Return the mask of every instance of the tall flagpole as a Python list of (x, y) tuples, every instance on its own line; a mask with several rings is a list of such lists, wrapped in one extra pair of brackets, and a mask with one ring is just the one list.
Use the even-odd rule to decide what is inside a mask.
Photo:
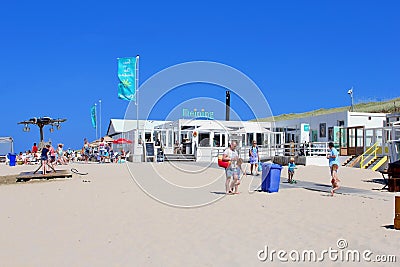
[(136, 56), (135, 73), (135, 79), (136, 97), (135, 103), (136, 107), (137, 123), (137, 137), (139, 142), (139, 55)]
[(97, 103), (93, 104), (95, 105), (95, 125), (96, 137), (96, 141), (98, 138), (98, 132), (97, 128), (98, 130), (97, 123)]
[(99, 119), (99, 136), (101, 139), (102, 135), (101, 133), (102, 121), (102, 112), (101, 105), (102, 101), (100, 99), (99, 102), (99, 116), (100, 114)]

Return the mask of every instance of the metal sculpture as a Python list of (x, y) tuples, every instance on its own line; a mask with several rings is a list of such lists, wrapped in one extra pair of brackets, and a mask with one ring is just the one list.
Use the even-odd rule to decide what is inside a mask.
[(40, 143), (43, 143), (44, 137), (43, 130), (44, 126), (49, 125), (53, 127), (50, 130), (50, 132), (54, 132), (54, 127), (56, 127), (58, 131), (61, 127), (61, 123), (66, 121), (66, 119), (53, 119), (49, 117), (43, 117), (37, 118), (35, 117), (25, 121), (19, 122), (16, 124), (24, 124), (25, 126), (22, 131), (28, 132), (30, 131), (29, 124), (33, 124), (38, 126), (40, 131)]

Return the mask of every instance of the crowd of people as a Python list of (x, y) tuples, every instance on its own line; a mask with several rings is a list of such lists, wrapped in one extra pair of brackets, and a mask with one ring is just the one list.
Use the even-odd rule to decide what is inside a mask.
[(83, 147), (82, 147), (80, 160), (86, 163), (90, 162), (107, 163), (120, 163), (124, 161), (129, 155), (129, 153), (124, 151), (122, 148), (119, 152), (113, 150), (112, 146), (103, 139), (105, 138), (101, 138), (99, 143), (95, 146), (91, 146), (87, 139), (85, 137)]
[[(60, 143), (55, 150), (50, 141), (49, 144), (49, 155), (48, 155), (50, 159), (52, 164), (58, 164), (63, 165), (67, 164), (72, 161), (72, 162), (76, 160), (77, 156), (76, 152), (69, 148), (65, 152), (63, 149), (64, 145)], [(17, 164), (21, 165), (24, 164), (37, 164), (40, 162), (42, 153), (39, 149), (36, 143), (34, 143), (31, 149), (27, 151), (19, 153), (16, 157)]]
[(129, 154), (122, 149), (118, 152), (114, 152), (111, 146), (101, 138), (100, 143), (96, 146), (91, 146), (86, 138), (84, 140), (84, 144), (81, 150), (73, 150), (70, 148), (64, 151), (64, 146), (61, 142), (55, 149), (50, 141), (40, 149), (35, 142), (31, 149), (16, 155), (16, 161), (18, 165), (39, 164), (43, 160), (52, 165), (65, 165), (71, 162), (86, 162), (84, 163), (93, 162), (104, 163), (108, 162), (115, 163), (120, 163), (124, 161)]

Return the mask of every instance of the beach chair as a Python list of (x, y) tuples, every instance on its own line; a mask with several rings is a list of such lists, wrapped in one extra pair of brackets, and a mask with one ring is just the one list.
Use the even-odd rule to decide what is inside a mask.
[(128, 152), (126, 152), (124, 156), (121, 156), (121, 159), (126, 160), (129, 158), (130, 152), (129, 150)]

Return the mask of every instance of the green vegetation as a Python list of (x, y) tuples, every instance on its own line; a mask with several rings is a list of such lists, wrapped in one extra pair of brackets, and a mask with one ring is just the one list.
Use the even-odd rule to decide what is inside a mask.
[[(371, 102), (355, 104), (354, 107), (354, 112), (359, 112), (382, 113), (391, 113), (400, 112), (400, 98), (396, 98), (391, 100), (376, 102)], [(345, 111), (350, 110), (350, 106), (344, 106), (346, 107), (341, 107), (329, 109), (322, 109), (301, 113), (296, 113), (284, 114), (272, 117), (258, 119), (258, 121), (275, 121), (288, 120), (306, 117), (311, 116), (315, 116)]]

